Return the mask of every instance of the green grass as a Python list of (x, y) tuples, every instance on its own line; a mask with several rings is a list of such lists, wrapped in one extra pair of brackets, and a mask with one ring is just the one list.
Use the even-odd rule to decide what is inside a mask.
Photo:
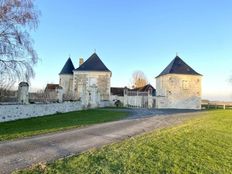
[(193, 118), (180, 125), (156, 131), (129, 139), (120, 143), (109, 145), (99, 149), (94, 149), (80, 155), (55, 161), (54, 163), (43, 166), (39, 166), (19, 172), (23, 174), (38, 173), (56, 173), (63, 174), (67, 173), (84, 174), (107, 174), (111, 173), (122, 174), (124, 173), (129, 174), (154, 174), (158, 173), (169, 174), (187, 173), (212, 174), (228, 174), (232, 173), (232, 111), (221, 111), (210, 111), (206, 113), (200, 113), (201, 115)]
[(0, 141), (7, 140), (8, 140), (36, 135), (40, 134), (53, 132), (61, 130), (69, 129), (87, 125), (112, 121), (121, 119), (127, 117), (128, 113), (124, 112), (110, 110), (104, 109), (106, 110), (100, 109), (94, 109), (92, 110), (88, 110), (57, 114), (48, 116), (32, 118), (28, 119), (24, 119), (13, 121), (8, 122), (0, 123)]

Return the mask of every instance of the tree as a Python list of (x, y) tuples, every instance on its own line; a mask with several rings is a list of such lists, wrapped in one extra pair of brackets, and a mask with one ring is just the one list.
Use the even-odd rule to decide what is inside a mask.
[(32, 30), (37, 28), (39, 20), (38, 19), (40, 12), (35, 8), (34, 4), (34, 0), (0, 0), (0, 88), (3, 89), (9, 88), (11, 86), (17, 81), (29, 81), (34, 75), (33, 66), (38, 62), (38, 56), (36, 52), (33, 47), (33, 42), (28, 31)]
[(146, 77), (144, 73), (141, 71), (135, 71), (132, 76), (132, 82), (133, 80), (132, 84), (133, 82), (132, 87), (133, 88), (137, 88), (142, 87), (146, 85), (147, 85), (148, 82)]

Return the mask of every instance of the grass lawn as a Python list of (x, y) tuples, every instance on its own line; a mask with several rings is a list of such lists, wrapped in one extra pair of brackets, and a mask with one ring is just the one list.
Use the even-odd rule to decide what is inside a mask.
[(43, 166), (39, 166), (19, 172), (24, 174), (28, 173), (56, 173), (63, 174), (67, 173), (84, 174), (110, 174), (108, 173), (145, 174), (167, 173), (169, 174), (188, 173), (211, 174), (219, 174), (223, 173), (228, 174), (232, 173), (232, 111), (225, 111), (220, 110), (216, 111), (210, 111), (207, 113), (199, 113), (202, 114), (180, 125), (169, 128), (159, 130), (132, 138), (122, 142), (106, 146), (99, 149), (94, 149), (80, 155), (55, 161), (54, 163)]
[(127, 117), (128, 114), (125, 112), (116, 111), (104, 109), (95, 109), (91, 110), (77, 111), (75, 112), (63, 113), (47, 116), (32, 118), (13, 121), (8, 122), (0, 123), (0, 141), (7, 140), (24, 137), (41, 134), (46, 133), (78, 127), (88, 125), (99, 123), (107, 122), (121, 119)]

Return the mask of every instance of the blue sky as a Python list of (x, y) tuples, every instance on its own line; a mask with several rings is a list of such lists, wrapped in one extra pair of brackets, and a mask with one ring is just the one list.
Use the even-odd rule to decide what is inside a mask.
[(232, 100), (232, 84), (228, 83), (232, 70), (232, 1), (220, 0), (187, 0), (97, 0), (79, 0), (59, 1), (37, 0), (35, 2), (37, 6), (41, 11), (40, 23), (38, 28), (32, 35), (40, 60), (35, 68), (36, 76), (32, 81), (32, 89), (42, 88), (48, 83), (58, 83), (58, 74), (69, 56), (70, 55), (77, 68), (79, 58), (82, 57), (86, 60), (96, 49), (96, 52), (113, 74), (112, 79), (112, 86), (129, 86), (132, 74), (135, 70), (140, 70), (144, 72), (151, 84), (155, 86), (155, 78), (170, 62), (175, 56), (177, 51), (180, 57), (194, 69), (198, 72), (204, 75), (203, 80), (203, 98), (215, 100)]

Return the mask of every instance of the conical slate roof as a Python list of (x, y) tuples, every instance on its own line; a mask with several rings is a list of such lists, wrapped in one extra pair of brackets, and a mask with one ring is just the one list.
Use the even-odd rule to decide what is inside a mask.
[(101, 71), (110, 72), (110, 71), (104, 64), (101, 60), (96, 53), (95, 53), (91, 55), (82, 65), (78, 67), (75, 71)]
[(179, 74), (196, 75), (200, 75), (200, 76), (202, 75), (198, 73), (194, 70), (181, 59), (180, 57), (176, 56), (172, 61), (157, 77), (168, 74)]
[(73, 64), (71, 58), (69, 57), (64, 66), (59, 74), (60, 75), (64, 74), (68, 74), (72, 75), (73, 74), (73, 70), (75, 69)]

